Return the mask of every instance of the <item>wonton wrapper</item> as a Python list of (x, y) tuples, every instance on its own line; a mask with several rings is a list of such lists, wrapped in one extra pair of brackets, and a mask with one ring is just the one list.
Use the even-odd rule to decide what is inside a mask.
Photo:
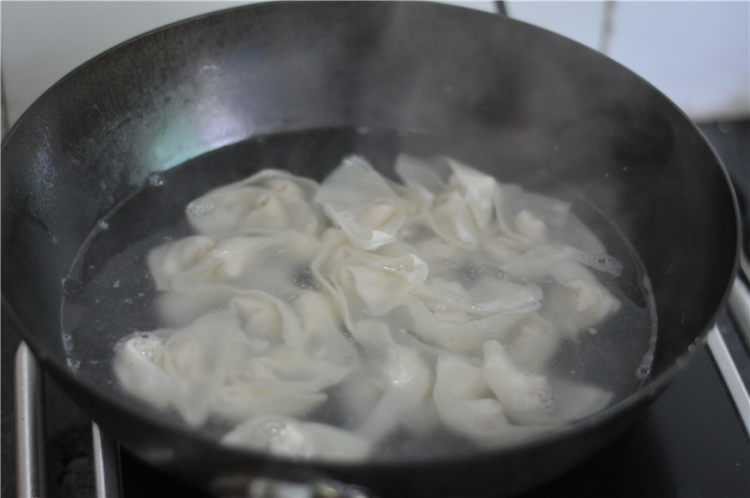
[(321, 185), (314, 199), (319, 203), (328, 217), (345, 233), (352, 245), (363, 250), (375, 249), (395, 240), (396, 234), (406, 220), (406, 204), (391, 188), (384, 178), (364, 159), (358, 156), (350, 156), (344, 160), (340, 166), (329, 175)]
[(325, 424), (298, 421), (291, 418), (275, 416), (266, 416), (251, 419), (235, 428), (222, 438), (222, 444), (267, 451), (275, 455), (297, 458), (318, 458), (334, 460), (359, 460), (365, 458), (370, 451), (371, 443), (351, 433)]
[(264, 237), (235, 237), (219, 241), (191, 266), (182, 265), (179, 272), (168, 272), (160, 269), (172, 259), (171, 253), (181, 248), (173, 243), (156, 249), (149, 255), (153, 273), (160, 275), (160, 289), (165, 291), (158, 298), (160, 314), (168, 325), (183, 326), (207, 311), (223, 304), (233, 297), (241, 295), (250, 290), (258, 290), (278, 296), (297, 291), (294, 281), (296, 273), (307, 266), (318, 244), (297, 232), (286, 231), (276, 235)]
[(354, 337), (366, 352), (371, 364), (369, 370), (374, 372), (374, 379), (383, 394), (355, 432), (370, 441), (376, 442), (384, 438), (396, 428), (405, 424), (408, 419), (412, 418), (422, 410), (432, 383), (432, 376), (430, 370), (417, 352), (396, 343), (391, 336), (388, 326), (383, 321), (367, 320), (356, 324), (353, 330)]
[[(433, 230), (445, 240), (462, 248), (475, 248), (491, 223), (493, 214), (493, 194), (496, 182), (494, 178), (446, 157), (441, 157), (428, 162), (402, 155), (397, 161), (396, 171), (408, 186), (421, 192), (424, 197), (432, 201), (432, 209), (429, 218), (429, 223)], [(439, 176), (447, 170), (452, 173), (447, 181)]]
[(323, 226), (321, 214), (311, 202), (318, 188), (317, 183), (309, 179), (295, 176), (285, 171), (268, 169), (260, 172), (244, 180), (212, 190), (189, 204), (186, 209), (187, 218), (191, 225), (198, 233), (215, 237), (224, 237), (242, 235), (270, 235), (291, 229), (312, 236), (316, 235)]
[(502, 270), (516, 277), (540, 281), (546, 278), (550, 278), (559, 285), (550, 289), (545, 296), (545, 308), (543, 313), (546, 319), (562, 331), (573, 334), (599, 323), (619, 309), (620, 303), (596, 278), (581, 262), (585, 262), (595, 268), (617, 274), (620, 270), (619, 264), (610, 258), (593, 258), (574, 248), (563, 246), (545, 246), (536, 247), (513, 260), (501, 266)]
[[(142, 335), (135, 335), (118, 346), (115, 361), (115, 374), (125, 389), (141, 398), (152, 402), (160, 396), (159, 407), (175, 409), (185, 421), (194, 426), (203, 424), (209, 415), (211, 394), (223, 380), (221, 371), (228, 349), (227, 335), (239, 332), (236, 321), (231, 314), (224, 311), (206, 313), (188, 327), (171, 333), (160, 345), (152, 344), (144, 348)], [(161, 336), (168, 331), (160, 331)], [(146, 376), (153, 376), (149, 381)]]
[(518, 367), (498, 341), (488, 341), (484, 346), (484, 365), (483, 370), (485, 381), (503, 405), (509, 420), (523, 425), (540, 425), (554, 427), (582, 418), (602, 409), (610, 402), (613, 394), (598, 388), (561, 379), (548, 381), (546, 377), (526, 371)]
[(502, 405), (492, 395), (483, 377), (481, 369), (458, 357), (450, 355), (442, 355), (437, 359), (436, 378), (433, 395), (438, 414), (444, 425), (451, 430), (467, 437), (479, 445), (488, 446), (509, 442), (531, 436), (540, 432), (539, 427), (512, 425), (506, 417)]

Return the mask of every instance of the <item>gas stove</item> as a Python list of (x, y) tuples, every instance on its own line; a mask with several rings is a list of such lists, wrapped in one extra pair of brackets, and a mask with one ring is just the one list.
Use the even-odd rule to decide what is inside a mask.
[[(736, 324), (737, 317), (722, 311), (703, 348), (692, 359), (685, 369), (655, 402), (641, 419), (608, 446), (568, 473), (524, 494), (527, 498), (565, 495), (569, 494), (617, 497), (634, 496), (685, 497), (726, 496), (750, 496), (750, 397), (750, 338), (744, 338)], [(202, 494), (167, 476), (120, 448), (68, 399), (49, 376), (40, 372), (33, 357), (22, 344), (11, 322), (3, 314), (2, 361), (2, 495), (68, 497), (92, 496), (153, 497), (169, 496), (198, 497)], [(750, 121), (702, 125), (702, 130), (722, 158), (739, 191), (741, 209), (746, 219), (750, 219), (750, 163)], [(44, 434), (43, 440), (35, 444), (33, 435)]]

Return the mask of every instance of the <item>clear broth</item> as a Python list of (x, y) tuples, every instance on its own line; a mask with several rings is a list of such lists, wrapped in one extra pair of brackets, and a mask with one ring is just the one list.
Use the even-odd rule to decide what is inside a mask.
[[(259, 137), (204, 154), (166, 172), (152, 175), (144, 186), (96, 224), (80, 251), (67, 278), (63, 280), (62, 336), (70, 368), (114, 393), (125, 396), (111, 369), (115, 345), (123, 338), (137, 331), (155, 330), (162, 325), (155, 304), (157, 295), (146, 261), (149, 250), (167, 241), (179, 239), (192, 233), (183, 213), (188, 203), (214, 187), (242, 179), (263, 168), (279, 168), (320, 180), (346, 156), (355, 153), (366, 156), (384, 175), (393, 177), (392, 166), (396, 153), (405, 152), (415, 155), (448, 154), (491, 173), (501, 182), (519, 182), (524, 188), (572, 202), (574, 212), (603, 242), (608, 252), (623, 264), (622, 274), (617, 278), (597, 273), (597, 277), (621, 302), (621, 310), (596, 327), (596, 333), (582, 333), (577, 341), (567, 340), (550, 362), (550, 373), (575, 381), (594, 385), (615, 393), (615, 403), (637, 391), (648, 376), (656, 342), (656, 316), (647, 276), (636, 253), (613, 224), (571, 190), (535, 174), (533, 184), (524, 181), (524, 171), (515, 168), (491, 169), (485, 165), (455, 143), (420, 134), (378, 130), (339, 128), (304, 131)], [(476, 449), (473, 443), (444, 429), (419, 436), (399, 430), (376, 447), (371, 458), (403, 458), (461, 454)], [(304, 419), (335, 423), (340, 417), (333, 408), (337, 392), (330, 392), (332, 401)], [(229, 426), (213, 421), (200, 429), (217, 438), (228, 430)], [(176, 415), (159, 413), (159, 417), (169, 417), (177, 423), (182, 423)]]

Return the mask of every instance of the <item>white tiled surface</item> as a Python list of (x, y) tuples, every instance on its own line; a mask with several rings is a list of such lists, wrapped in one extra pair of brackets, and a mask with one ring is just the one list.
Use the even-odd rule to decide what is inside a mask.
[(506, 1), (506, 8), (510, 17), (530, 23), (558, 33), (575, 40), (592, 48), (598, 49), (601, 28), (604, 17), (604, 2), (600, 1), (574, 2), (550, 1)]
[(661, 89), (690, 115), (697, 118), (716, 115), (733, 116), (750, 116), (750, 1), (739, 2), (634, 2), (618, 3), (614, 10), (613, 31), (610, 48), (607, 55), (629, 67)]
[[(620, 1), (609, 2), (612, 29), (606, 54), (637, 73), (656, 86), (695, 120), (702, 120), (750, 116), (750, 1), (729, 2), (711, 1)], [(595, 49), (599, 49), (605, 17), (605, 1), (565, 2), (507, 1), (507, 9), (510, 16), (557, 32)]]
[[(606, 53), (652, 82), (695, 119), (750, 116), (750, 2), (648, 2), (619, 0), (606, 7), (603, 1), (575, 2), (506, 1), (509, 16), (556, 31), (595, 49), (601, 48), (602, 28), (608, 10), (611, 14), (612, 29)], [(133, 36), (171, 22), (210, 11), (249, 2), (4, 2), (0, 6), (2, 18), (2, 71), (8, 118), (11, 123), (45, 90), (70, 70), (102, 51)], [(487, 11), (495, 10), (492, 2), (452, 2)]]

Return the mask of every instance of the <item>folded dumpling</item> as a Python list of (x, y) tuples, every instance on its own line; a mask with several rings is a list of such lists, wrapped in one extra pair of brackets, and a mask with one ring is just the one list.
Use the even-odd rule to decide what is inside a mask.
[(518, 366), (528, 371), (537, 372), (541, 370), (559, 350), (563, 336), (552, 324), (537, 313), (529, 313), (519, 322), (514, 333), (504, 342), (509, 354)]
[(450, 173), (447, 162), (441, 161), (429, 161), (406, 154), (399, 154), (395, 161), (394, 170), (405, 185), (420, 193), (423, 198), (430, 200), (434, 199), (435, 195), (446, 187), (446, 179)]
[(505, 263), (500, 267), (503, 271), (516, 277), (531, 280), (538, 280), (549, 277), (559, 263), (566, 262), (575, 262), (606, 274), (617, 276), (622, 272), (622, 265), (613, 257), (606, 255), (593, 255), (571, 246), (559, 244), (541, 244), (524, 251), (512, 260)]
[(602, 409), (612, 400), (612, 394), (599, 388), (559, 378), (554, 379), (522, 369), (509, 355), (506, 348), (497, 341), (488, 341), (484, 346), (484, 358), (483, 373), (485, 381), (502, 404), (508, 419), (517, 424), (555, 427), (582, 418)]
[(508, 355), (504, 346), (499, 341), (487, 341), (483, 346), (484, 359), (483, 370), (484, 379), (502, 405), (508, 418), (515, 423), (524, 424), (537, 424), (548, 419), (554, 408), (554, 399), (551, 389), (545, 376), (521, 370)]
[(527, 191), (516, 185), (498, 183), (495, 193), (494, 201), (497, 223), (501, 233), (506, 237), (513, 239), (527, 249), (537, 244), (544, 244), (552, 242), (563, 243), (577, 248), (590, 254), (601, 255), (606, 253), (605, 247), (592, 231), (581, 222), (572, 212), (570, 203), (544, 195)]
[(301, 422), (293, 418), (278, 416), (263, 416), (248, 420), (225, 435), (222, 439), (222, 444), (266, 451), (275, 455), (296, 458), (317, 458), (335, 460), (361, 460), (369, 454), (371, 446), (368, 441), (351, 433), (325, 424), (310, 422)]
[(160, 312), (166, 323), (172, 326), (183, 326), (208, 310), (227, 303), (229, 299), (252, 289), (283, 297), (289, 297), (299, 292), (304, 284), (299, 278), (308, 266), (317, 246), (317, 242), (297, 232), (285, 231), (273, 236), (235, 237), (219, 240), (199, 258), (188, 260), (194, 264), (173, 265), (178, 271), (164, 271), (165, 264), (175, 259), (172, 255), (182, 249), (173, 243), (156, 249), (151, 253), (152, 271), (159, 276), (159, 289), (164, 291), (157, 299)]
[(186, 209), (187, 218), (191, 225), (198, 233), (214, 237), (222, 237), (242, 235), (268, 235), (287, 230), (295, 230), (311, 236), (316, 235), (323, 226), (323, 220), (317, 207), (311, 202), (319, 186), (315, 181), (293, 175), (287, 172), (279, 170), (267, 169), (241, 181), (215, 189), (191, 202)]
[(540, 432), (539, 428), (511, 424), (506, 417), (503, 407), (488, 388), (480, 368), (457, 356), (445, 354), (439, 357), (437, 361), (435, 385), (433, 391), (433, 397), (438, 414), (444, 425), (451, 430), (467, 437), (476, 443), (484, 446), (517, 440)]
[(508, 184), (498, 184), (495, 189), (493, 199), (497, 223), (503, 234), (529, 247), (541, 243), (546, 243), (549, 239), (550, 229), (563, 227), (567, 223), (570, 212), (570, 204), (553, 198), (530, 192), (525, 191), (516, 185)]
[(311, 358), (296, 350), (285, 346), (276, 347), (265, 353), (254, 356), (247, 351), (243, 352), (239, 342), (235, 347), (232, 357), (225, 364), (223, 382), (212, 395), (212, 411), (227, 420), (239, 422), (258, 415), (278, 415), (295, 416), (307, 414), (327, 399), (326, 389), (339, 383), (349, 374), (350, 368), (322, 360)]
[(477, 350), (488, 339), (504, 339), (510, 335), (524, 317), (540, 308), (542, 301), (541, 289), (532, 284), (515, 283), (503, 278), (485, 275), (474, 277), (470, 285), (464, 285), (457, 281), (433, 277), (417, 288), (403, 305), (404, 326), (429, 343), (454, 352), (469, 352)]
[[(156, 334), (136, 335), (118, 347), (114, 370), (125, 388), (143, 399), (156, 402), (161, 408), (174, 408), (190, 425), (201, 425), (211, 413), (236, 423), (256, 415), (272, 414), (295, 415), (307, 413), (327, 399), (326, 389), (341, 382), (352, 368), (352, 364), (335, 363), (324, 357), (310, 357), (304, 349), (305, 343), (296, 313), (285, 303), (256, 291), (249, 291), (246, 296), (232, 298), (229, 307), (206, 313), (186, 327), (175, 330), (163, 330)], [(144, 375), (152, 380), (144, 382)]]
[(268, 341), (272, 343), (283, 343), (290, 347), (301, 348), (305, 340), (304, 333), (299, 315), (287, 303), (272, 295), (256, 290), (248, 290), (241, 293), (229, 300), (229, 308), (234, 314), (242, 331), (250, 338)]
[(164, 341), (158, 331), (136, 333), (117, 344), (115, 351), (116, 355), (113, 365), (115, 375), (123, 389), (127, 392), (136, 396), (156, 408), (163, 410), (173, 406), (181, 406), (183, 393), (178, 380), (170, 375), (154, 362), (153, 357), (161, 355)]
[(560, 330), (569, 334), (573, 334), (599, 323), (619, 309), (620, 302), (596, 277), (583, 263), (602, 271), (612, 274), (620, 274), (620, 265), (615, 259), (606, 257), (594, 258), (574, 248), (567, 246), (542, 245), (532, 249), (511, 261), (500, 266), (503, 271), (515, 277), (539, 281), (550, 279), (557, 284), (546, 290), (542, 315)]
[(397, 233), (406, 220), (407, 211), (405, 201), (396, 194), (385, 179), (361, 156), (351, 156), (344, 159), (340, 166), (329, 175), (321, 185), (314, 200), (321, 205), (325, 213), (344, 233), (352, 245), (362, 250), (371, 250), (394, 241)]
[(352, 331), (354, 338), (364, 351), (369, 363), (369, 371), (372, 380), (381, 394), (378, 400), (368, 411), (367, 415), (356, 430), (357, 434), (370, 441), (377, 442), (385, 437), (398, 427), (404, 425), (424, 408), (432, 382), (432, 375), (427, 365), (418, 352), (394, 342), (388, 327), (384, 322), (376, 320), (366, 320), (357, 323)]
[[(230, 349), (227, 339), (230, 335), (239, 333), (236, 321), (230, 312), (222, 310), (207, 313), (185, 328), (174, 331), (161, 330), (159, 335), (152, 334), (145, 336), (138, 334), (128, 339), (118, 347), (115, 362), (115, 373), (123, 386), (132, 393), (143, 399), (153, 400), (160, 394), (163, 398), (157, 402), (162, 408), (171, 408), (177, 411), (185, 421), (194, 426), (203, 424), (209, 415), (212, 394), (223, 381), (222, 369)], [(154, 378), (146, 381), (147, 376)], [(167, 336), (163, 341), (161, 335)]]
[(149, 269), (157, 290), (162, 291), (169, 290), (174, 277), (187, 270), (194, 267), (203, 261), (216, 244), (214, 239), (200, 235), (192, 235), (179, 240), (166, 243), (150, 251), (148, 258)]
[(492, 339), (503, 339), (509, 335), (524, 317), (526, 313), (504, 312), (485, 314), (475, 314), (460, 310), (437, 309), (431, 308), (418, 299), (410, 299), (404, 304), (407, 328), (428, 344), (436, 345), (447, 351), (461, 353), (469, 353), (477, 351), (485, 341)]
[(493, 193), (497, 181), (492, 177), (449, 158), (440, 158), (436, 160), (445, 162), (452, 173), (443, 189), (435, 193), (431, 218), (431, 224), (434, 231), (446, 240), (464, 248), (474, 248), (479, 244), (491, 226), (493, 215)]
[(386, 256), (373, 252), (366, 252), (344, 245), (322, 255), (312, 263), (312, 269), (317, 278), (338, 301), (347, 325), (351, 328), (356, 321), (363, 318), (376, 317), (384, 315), (403, 303), (414, 289), (425, 281), (428, 275), (427, 265), (419, 257), (412, 253), (406, 253), (396, 256)]

